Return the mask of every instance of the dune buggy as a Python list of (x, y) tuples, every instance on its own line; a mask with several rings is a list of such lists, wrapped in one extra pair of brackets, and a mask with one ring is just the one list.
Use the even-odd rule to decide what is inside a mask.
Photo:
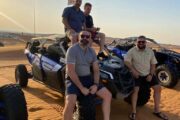
[(9, 84), (7, 85), (1, 86), (0, 89), (0, 120), (28, 120), (28, 114), (26, 105), (26, 101), (24, 95), (24, 93), (22, 91), (20, 86), (16, 84)]
[[(178, 80), (180, 77), (180, 53), (178, 53), (174, 51), (167, 49), (163, 47), (154, 40), (149, 38), (147, 38), (147, 45), (152, 48), (155, 54), (156, 58), (158, 62), (157, 66), (156, 73), (155, 73), (161, 85), (167, 87), (171, 88), (173, 87), (177, 84)], [(136, 45), (136, 41), (137, 37), (128, 37), (130, 38), (119, 39), (121, 40), (116, 40), (111, 43), (111, 45), (107, 46), (108, 51), (110, 52), (114, 55), (122, 59), (123, 59), (123, 57), (127, 52), (130, 49)]]
[[(65, 62), (64, 60), (66, 51), (68, 48), (68, 42), (67, 38), (60, 38), (56, 37), (52, 38), (48, 37), (43, 37), (45, 38), (36, 38), (27, 43), (25, 50), (25, 53), (31, 66), (31, 71), (28, 71), (25, 65), (21, 64), (17, 66), (15, 70), (15, 74), (16, 82), (20, 84), (21, 87), (26, 87), (28, 83), (28, 79), (31, 78), (34, 80), (44, 84), (57, 91), (61, 93), (64, 93), (65, 89), (64, 83), (65, 79)], [(119, 98), (123, 99), (124, 98), (129, 104), (130, 102), (130, 95), (132, 92), (134, 86), (134, 82), (133, 78), (131, 74), (125, 66), (123, 60), (115, 56), (112, 56), (109, 54), (108, 58), (103, 58), (99, 61), (100, 73), (100, 77), (101, 81), (111, 92), (114, 98), (118, 99)], [(139, 105), (143, 105), (147, 103), (150, 97), (150, 88), (146, 87), (147, 86), (142, 86), (139, 93), (138, 104)], [(83, 113), (88, 113), (88, 109), (86, 112), (80, 112)], [(87, 114), (84, 116), (88, 116)], [(89, 105), (92, 106), (90, 103)]]

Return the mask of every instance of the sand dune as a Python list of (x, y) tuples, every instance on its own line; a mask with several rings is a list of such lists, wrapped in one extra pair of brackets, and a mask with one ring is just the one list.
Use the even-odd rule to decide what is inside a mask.
[[(23, 89), (27, 101), (29, 116), (29, 120), (46, 120), (50, 119), (53, 120), (57, 120), (62, 119), (62, 111), (64, 103), (64, 100), (61, 94), (50, 89), (41, 84), (34, 81), (30, 80), (27, 88)], [(27, 64), (28, 64), (26, 58), (23, 54), (23, 52), (24, 46), (20, 45), (21, 46), (12, 46), (1, 48), (0, 49), (0, 85), (6, 84), (8, 83), (15, 82), (14, 75), (15, 64), (16, 65), (20, 63)], [(162, 91), (162, 101), (161, 105), (162, 111), (168, 115), (170, 119), (171, 120), (180, 120), (180, 81), (174, 89), (163, 88)], [(131, 109), (130, 105), (129, 105), (122, 100), (112, 100), (111, 115), (111, 120), (128, 120), (128, 113), (129, 115)], [(140, 108), (138, 108), (138, 111), (137, 116), (138, 120), (160, 120), (157, 118), (152, 114), (153, 110), (153, 99), (152, 95), (151, 98), (147, 105), (144, 106)], [(97, 106), (97, 120), (102, 120), (102, 114), (100, 106)], [(29, 65), (26, 66), (29, 67)]]

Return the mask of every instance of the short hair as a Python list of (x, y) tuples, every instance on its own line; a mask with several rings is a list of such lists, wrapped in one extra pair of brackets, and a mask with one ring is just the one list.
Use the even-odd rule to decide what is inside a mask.
[(142, 35), (137, 38), (139, 39), (145, 39), (146, 41), (146, 37)]
[(84, 7), (88, 6), (92, 7), (92, 4), (88, 2), (86, 3), (85, 3)]

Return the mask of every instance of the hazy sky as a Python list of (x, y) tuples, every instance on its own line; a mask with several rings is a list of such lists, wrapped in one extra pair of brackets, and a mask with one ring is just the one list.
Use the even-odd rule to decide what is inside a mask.
[[(82, 9), (85, 2), (90, 2), (93, 4), (92, 15), (94, 18), (95, 27), (96, 26), (100, 27), (102, 32), (106, 33), (107, 36), (116, 37), (121, 37), (119, 38), (127, 37), (131, 36), (144, 35), (148, 37), (156, 39), (160, 42), (174, 44), (180, 44), (180, 0), (83, 0)], [(61, 15), (63, 10), (67, 5), (67, 0), (0, 0), (0, 30), (22, 31), (29, 32), (34, 32), (34, 7), (37, 14), (35, 14), (36, 32), (43, 33), (64, 33)]]

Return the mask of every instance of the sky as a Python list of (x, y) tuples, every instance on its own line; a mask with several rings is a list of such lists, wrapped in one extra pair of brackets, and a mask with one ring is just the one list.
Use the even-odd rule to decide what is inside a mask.
[[(83, 11), (83, 6), (85, 2), (92, 2), (93, 6), (91, 15), (93, 16), (95, 26), (100, 27), (102, 32), (106, 33), (106, 36), (120, 38), (135, 36), (144, 35), (150, 38), (156, 39), (158, 42), (170, 44), (176, 44), (180, 45), (180, 0), (83, 0), (81, 8)], [(27, 32), (34, 32), (34, 27), (36, 33), (51, 33), (64, 34), (64, 27), (62, 23), (62, 13), (64, 8), (68, 6), (67, 4), (67, 0), (0, 0), (0, 30), (10, 31)], [(33, 21), (35, 17), (35, 22)]]

